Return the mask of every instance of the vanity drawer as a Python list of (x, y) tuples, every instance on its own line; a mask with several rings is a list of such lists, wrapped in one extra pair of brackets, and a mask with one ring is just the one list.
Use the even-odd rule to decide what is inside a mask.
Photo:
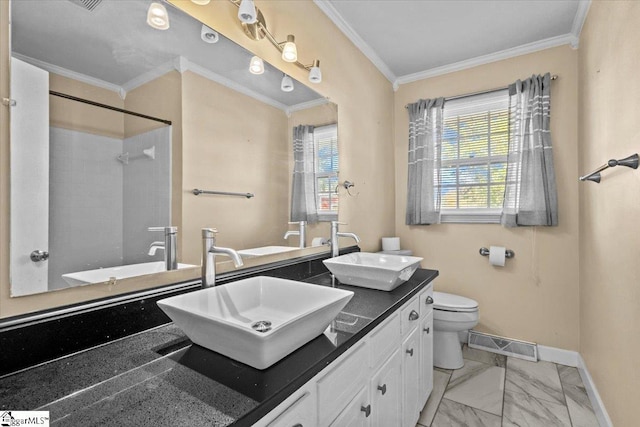
[(303, 394), (292, 404), (287, 408), (270, 423), (266, 427), (289, 427), (297, 425), (306, 426), (312, 426), (315, 421), (314, 401), (308, 391)]
[(421, 319), (424, 319), (433, 309), (433, 284), (431, 283), (423, 289), (419, 295), (419, 301), (420, 311), (419, 311)]
[(337, 415), (344, 409), (366, 382), (369, 371), (369, 365), (365, 362), (367, 356), (366, 351), (368, 350), (366, 343), (360, 343), (358, 347), (350, 353), (347, 357), (340, 361), (316, 383), (318, 398), (318, 405), (319, 425), (324, 426), (330, 424)]
[(396, 312), (388, 319), (384, 323), (380, 325), (371, 333), (371, 337), (369, 341), (370, 367), (374, 368), (382, 362), (395, 350), (400, 346), (400, 333), (401, 329), (400, 314)]
[(415, 328), (419, 324), (420, 314), (420, 310), (418, 297), (416, 296), (405, 305), (401, 312), (401, 332), (403, 336), (404, 336)]

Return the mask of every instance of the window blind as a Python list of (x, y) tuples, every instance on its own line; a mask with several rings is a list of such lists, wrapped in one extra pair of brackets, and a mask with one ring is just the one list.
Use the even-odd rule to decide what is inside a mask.
[[(494, 215), (498, 220), (504, 196), (509, 125), (508, 108), (508, 89), (466, 97), (445, 102), (443, 114), (443, 133), (440, 151), (441, 159), (441, 169), (436, 175), (436, 185), (441, 197), (441, 210), (443, 222), (457, 221), (461, 216)], [(469, 218), (466, 222), (474, 222), (474, 218)]]
[(338, 174), (339, 166), (337, 136), (337, 124), (328, 125), (314, 128), (314, 141), (316, 152), (316, 188), (318, 212), (321, 220), (332, 220), (337, 219), (338, 209), (338, 197), (334, 190), (338, 183)]

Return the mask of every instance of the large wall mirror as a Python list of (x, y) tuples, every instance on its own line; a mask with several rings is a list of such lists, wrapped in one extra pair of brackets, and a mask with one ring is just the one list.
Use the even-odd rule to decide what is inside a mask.
[[(294, 255), (328, 250), (324, 241), (330, 234), (328, 220), (337, 218), (337, 106), (295, 79), (292, 91), (282, 91), (283, 73), (265, 62), (263, 74), (252, 74), (248, 69), (252, 54), (166, 2), (171, 27), (163, 31), (146, 24), (150, 0), (104, 0), (96, 2), (33, 0), (13, 0), (11, 4), (11, 98), (16, 102), (11, 111), (11, 296), (22, 296), (122, 278), (165, 271), (164, 252), (158, 243), (164, 240), (162, 232), (148, 230), (152, 227), (177, 226), (178, 268), (195, 268), (200, 265), (201, 227), (218, 228), (218, 245), (241, 250), (252, 266), (260, 262), (260, 254), (286, 251)], [(290, 224), (294, 163), (293, 142), (296, 129), (311, 129), (316, 149), (315, 196), (323, 222), (307, 225), (304, 246), (295, 233), (299, 226)], [(192, 192), (196, 189), (227, 193), (251, 193), (252, 197)]]

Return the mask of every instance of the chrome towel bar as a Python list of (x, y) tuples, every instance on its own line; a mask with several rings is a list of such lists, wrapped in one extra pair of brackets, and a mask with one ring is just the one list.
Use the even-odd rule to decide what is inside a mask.
[(623, 159), (618, 160), (612, 159), (592, 172), (579, 178), (581, 182), (587, 180), (597, 183), (601, 182), (601, 177), (600, 172), (601, 172), (611, 167), (614, 167), (620, 165), (629, 167), (637, 170), (639, 163), (639, 157), (637, 153)]
[(255, 197), (253, 193), (242, 193), (234, 192), (212, 191), (204, 190), (196, 189), (195, 189), (191, 191), (195, 195), (205, 194), (222, 195), (235, 196), (246, 197), (247, 199)]

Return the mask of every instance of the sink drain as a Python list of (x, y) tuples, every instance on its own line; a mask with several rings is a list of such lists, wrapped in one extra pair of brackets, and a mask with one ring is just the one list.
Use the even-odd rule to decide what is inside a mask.
[(259, 332), (263, 333), (267, 332), (272, 329), (271, 327), (272, 323), (269, 321), (265, 320), (261, 320), (261, 321), (254, 322), (251, 326), (253, 329)]

